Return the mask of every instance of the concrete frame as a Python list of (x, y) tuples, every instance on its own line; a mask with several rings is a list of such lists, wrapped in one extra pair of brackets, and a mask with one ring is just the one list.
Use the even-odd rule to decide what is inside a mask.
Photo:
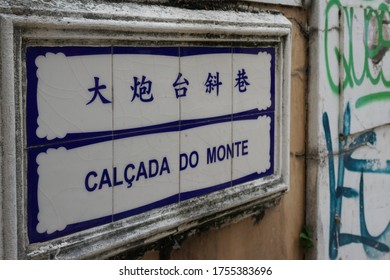
[(292, 6), (302, 6), (309, 5), (309, 4), (311, 0), (248, 0), (246, 1), (253, 2), (261, 3), (278, 4)]

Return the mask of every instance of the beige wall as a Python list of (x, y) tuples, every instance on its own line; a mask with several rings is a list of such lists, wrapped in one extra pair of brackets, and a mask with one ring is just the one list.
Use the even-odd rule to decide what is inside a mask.
[[(305, 220), (305, 140), (306, 118), (307, 73), (308, 61), (308, 43), (306, 31), (307, 23), (307, 11), (301, 8), (295, 8), (267, 5), (258, 5), (259, 7), (281, 11), (292, 23), (292, 62), (291, 85), (291, 109), (290, 178), (290, 190), (282, 199), (280, 204), (273, 208), (266, 210), (263, 219), (257, 223), (255, 218), (247, 218), (235, 224), (229, 224), (217, 229), (213, 229), (190, 236), (180, 244), (180, 249), (173, 249), (168, 257), (172, 259), (302, 259), (305, 255), (300, 246), (299, 234), (303, 227)], [(157, 250), (145, 252), (144, 259), (158, 259), (164, 255)]]

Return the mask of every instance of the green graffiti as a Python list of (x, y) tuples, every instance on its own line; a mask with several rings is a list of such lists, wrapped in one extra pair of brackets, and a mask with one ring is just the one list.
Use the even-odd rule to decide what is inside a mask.
[(389, 100), (390, 100), (390, 91), (383, 91), (385, 92), (381, 92), (371, 93), (367, 95), (361, 97), (357, 100), (355, 104), (356, 108), (359, 108), (374, 102)]
[[(354, 33), (353, 31), (355, 14), (353, 7), (343, 7), (340, 0), (330, 0), (326, 8), (325, 15), (325, 32), (324, 36), (326, 73), (330, 87), (333, 93), (340, 94), (340, 83), (341, 81), (343, 91), (347, 88), (353, 88), (361, 86), (363, 82), (368, 81), (373, 85), (382, 85), (390, 89), (390, 80), (386, 78), (382, 68), (373, 72), (370, 67), (370, 60), (374, 62), (384, 49), (390, 47), (390, 41), (385, 38), (387, 35), (384, 30), (384, 24), (387, 21), (386, 16), (390, 16), (390, 12), (387, 4), (383, 3), (376, 9), (369, 7), (364, 9), (363, 44), (364, 53), (359, 57), (363, 57), (363, 70), (360, 76), (356, 73), (355, 64), (355, 59), (353, 55), (354, 46), (353, 42)], [(332, 50), (329, 49), (329, 33), (332, 29), (329, 25), (330, 11), (336, 11), (344, 14), (345, 20), (345, 33), (348, 37), (348, 43), (344, 47), (349, 50), (347, 57), (336, 47), (333, 48), (334, 57), (339, 65), (342, 62), (344, 73), (344, 77), (342, 81), (336, 80), (332, 77), (332, 72), (330, 62)], [(368, 94), (358, 99), (355, 105), (356, 109), (371, 103), (384, 100), (390, 100), (390, 98), (387, 93), (383, 92), (382, 93)], [(370, 23), (377, 27), (377, 41), (375, 46), (369, 46), (369, 37)]]
[[(325, 59), (327, 76), (329, 84), (333, 92), (338, 94), (339, 92), (339, 86), (338, 81), (335, 82), (332, 77), (331, 71), (329, 63), (329, 54), (328, 45), (329, 23), (329, 13), (331, 9), (335, 7), (339, 10), (341, 7), (341, 3), (337, 0), (331, 0), (328, 4), (326, 8), (325, 15), (326, 13), (325, 22), (325, 32), (324, 36), (325, 50)], [(334, 50), (337, 60), (340, 61), (340, 53), (338, 49), (334, 47)]]

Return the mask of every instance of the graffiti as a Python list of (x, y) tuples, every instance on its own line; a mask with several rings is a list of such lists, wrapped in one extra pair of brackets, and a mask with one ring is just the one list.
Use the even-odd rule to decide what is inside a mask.
[[(339, 257), (339, 248), (351, 244), (361, 244), (366, 256), (373, 259), (382, 258), (390, 252), (390, 221), (384, 220), (384, 225), (380, 226), (379, 234), (373, 235), (368, 228), (368, 223), (373, 221), (368, 218), (367, 209), (371, 209), (365, 204), (365, 192), (373, 186), (369, 174), (390, 174), (390, 160), (377, 159), (375, 155), (368, 159), (356, 158), (352, 154), (367, 146), (377, 147), (377, 133), (374, 129), (375, 125), (384, 124), (383, 119), (370, 122), (361, 126), (360, 130), (352, 129), (351, 124), (372, 117), (363, 112), (359, 116), (356, 111), (351, 114), (351, 107), (357, 110), (370, 104), (377, 104), (381, 101), (390, 101), (390, 73), (385, 65), (385, 56), (390, 46), (390, 32), (388, 28), (390, 16), (390, 10), (387, 3), (383, 1), (363, 0), (359, 2), (365, 5), (365, 9), (346, 6), (342, 0), (329, 0), (325, 9), (324, 46), (325, 70), (331, 92), (337, 96), (349, 93), (339, 104), (344, 107), (344, 114), (339, 116), (342, 131), (338, 138), (338, 153), (334, 153), (328, 113), (324, 112), (322, 116), (322, 123), (325, 134), (329, 177), (330, 213), (328, 254), (330, 259), (335, 259)], [(357, 227), (349, 229), (348, 225), (352, 225), (356, 217), (359, 223)]]
[[(351, 7), (343, 7), (340, 0), (330, 0), (326, 7), (325, 14), (325, 32), (324, 36), (325, 52), (325, 63), (327, 76), (331, 90), (336, 94), (340, 94), (340, 83), (342, 83), (342, 90), (362, 85), (364, 82), (368, 82), (372, 85), (383, 85), (386, 89), (390, 87), (390, 77), (388, 77), (381, 67), (373, 67), (372, 64), (377, 64), (383, 57), (390, 46), (389, 34), (387, 30), (387, 26), (390, 14), (389, 6), (385, 3), (381, 3), (377, 9), (370, 7), (365, 8), (363, 18), (364, 18), (363, 35), (363, 51), (362, 56), (359, 56), (359, 61), (355, 61), (354, 52), (354, 48), (358, 48), (354, 42), (354, 25), (356, 22), (355, 8)], [(348, 52), (347, 56), (336, 46), (332, 49), (330, 45), (329, 35), (333, 28), (329, 24), (329, 20), (331, 13), (336, 11), (342, 13), (345, 19), (345, 36), (348, 36), (348, 42), (344, 47)], [(390, 100), (390, 91), (386, 90), (382, 90), (378, 92), (365, 93), (355, 103), (355, 108), (360, 108), (369, 104), (385, 100)], [(331, 69), (331, 58), (343, 66), (344, 76), (342, 81), (339, 81), (339, 77), (333, 77)], [(356, 64), (363, 67), (361, 73), (355, 69)]]
[[(356, 136), (350, 136), (350, 125), (351, 113), (349, 103), (344, 114), (343, 133), (339, 140), (339, 148), (341, 152), (338, 158), (338, 173), (336, 182), (335, 164), (328, 115), (325, 111), (323, 115), (323, 127), (325, 132), (326, 144), (328, 152), (329, 174), (330, 208), (329, 254), (330, 259), (337, 259), (339, 247), (353, 243), (361, 243), (368, 257), (373, 258), (378, 258), (385, 254), (390, 252), (389, 243), (390, 245), (390, 222), (381, 234), (377, 236), (372, 236), (367, 228), (367, 223), (365, 215), (364, 194), (364, 174), (369, 173), (390, 174), (390, 162), (388, 159), (385, 164), (378, 159), (369, 160), (352, 158), (352, 152), (361, 147), (368, 144), (375, 145), (376, 141), (376, 133), (372, 131), (364, 132)], [(342, 205), (343, 199), (359, 199), (360, 236), (341, 232), (342, 218)], [(345, 174), (345, 170), (361, 173), (357, 192), (354, 188), (345, 186), (344, 182)]]

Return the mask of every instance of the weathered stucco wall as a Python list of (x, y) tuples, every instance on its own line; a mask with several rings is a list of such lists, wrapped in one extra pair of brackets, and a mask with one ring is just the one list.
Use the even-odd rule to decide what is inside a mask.
[(378, 0), (354, 1), (330, 0), (326, 1), (312, 1), (311, 36), (310, 52), (311, 56), (308, 142), (309, 146), (308, 175), (308, 222), (315, 233), (315, 247), (310, 257), (317, 259), (390, 259), (390, 251), (390, 191), (389, 187), (390, 155), (388, 146), (390, 134), (389, 88), (390, 56), (388, 52), (389, 42), (389, 1)]
[(296, 8), (273, 5), (258, 5), (252, 4), (251, 7), (256, 8), (273, 10), (282, 12), (292, 23), (292, 53), (291, 76), (291, 104), (290, 181), (290, 191), (282, 197), (280, 204), (273, 208), (265, 210), (265, 212), (257, 216), (245, 219), (236, 223), (227, 224), (219, 228), (212, 228), (204, 232), (196, 233), (183, 240), (173, 244), (172, 248), (150, 251), (145, 254), (144, 259), (170, 258), (175, 259), (301, 259), (305, 256), (300, 241), (299, 235), (303, 228), (305, 220), (305, 152), (307, 75), (308, 57), (307, 12), (304, 8)]

